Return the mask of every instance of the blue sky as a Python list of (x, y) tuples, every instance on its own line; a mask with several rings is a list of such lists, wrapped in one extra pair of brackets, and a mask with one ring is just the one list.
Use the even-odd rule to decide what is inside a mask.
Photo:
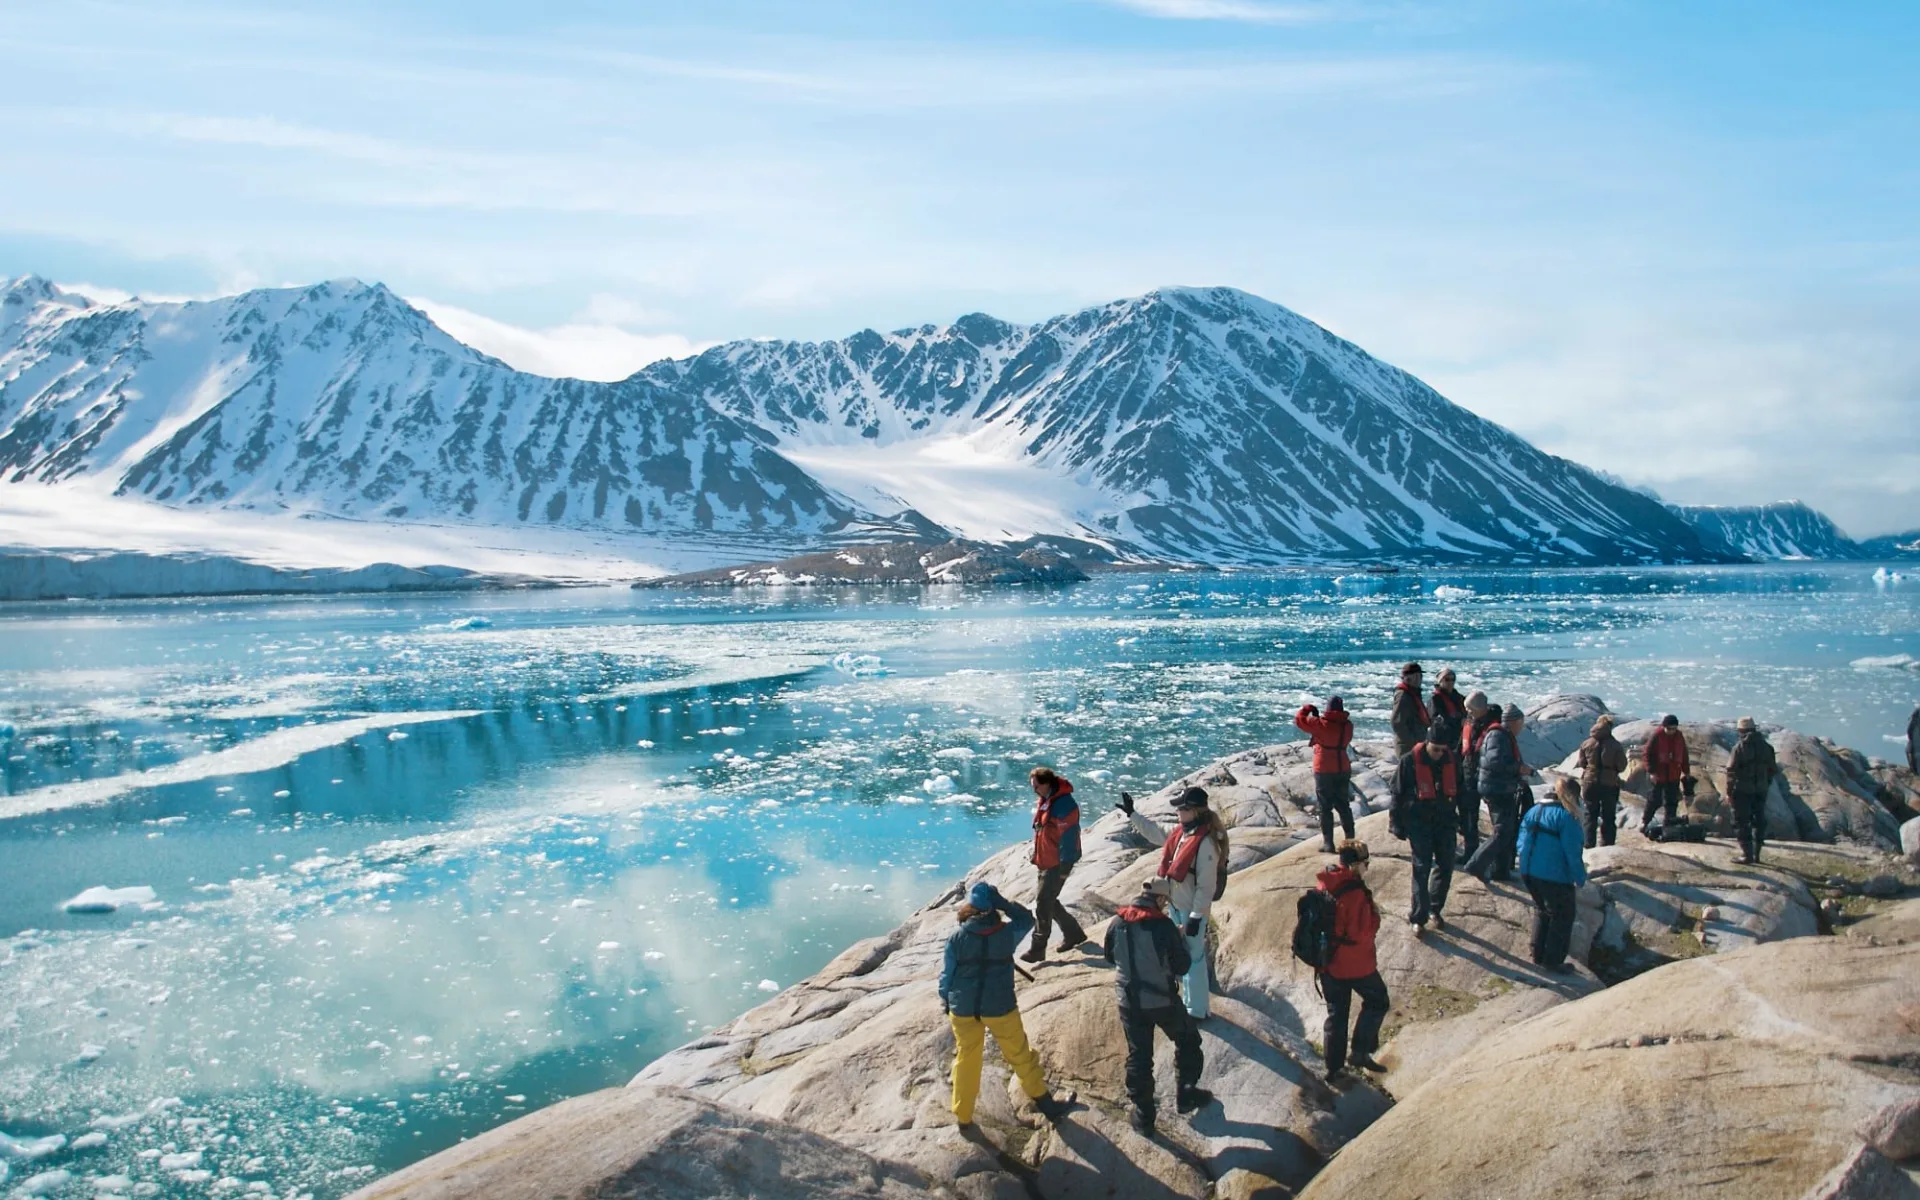
[(149, 294), (204, 294), (347, 275), (383, 281), (522, 366), (610, 374), (643, 357), (737, 336), (823, 337), (946, 319), (976, 308), (1024, 321), (1168, 284), (1231, 284), (1291, 306), (1544, 446), (1690, 503), (1806, 498), (1859, 535), (1920, 526), (1920, 92), (1912, 65), (1920, 4), (1654, 3), (1564, 0), (1373, 3), (1368, 0), (1075, 0), (646, 4), (98, 4), (70, 2), (0, 9), (0, 271)]

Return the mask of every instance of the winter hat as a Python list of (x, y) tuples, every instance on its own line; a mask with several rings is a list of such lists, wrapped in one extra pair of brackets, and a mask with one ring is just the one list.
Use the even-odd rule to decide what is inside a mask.
[(1350, 839), (1341, 843), (1338, 849), (1338, 858), (1341, 865), (1346, 866), (1367, 862), (1371, 855), (1365, 842), (1355, 839)]
[(1342, 697), (1336, 695), (1329, 698), (1326, 709), (1330, 712), (1344, 712), (1344, 702)]
[(1757, 730), (1756, 724), (1753, 718), (1749, 716), (1743, 716), (1738, 719), (1736, 726), (1738, 732), (1753, 732)]
[(1452, 740), (1452, 730), (1445, 720), (1436, 720), (1431, 725), (1425, 739), (1427, 743), (1435, 745), (1448, 746)]
[(1422, 666), (1417, 662), (1408, 662), (1402, 667), (1401, 672), (1402, 676), (1414, 674), (1424, 674)]
[(1467, 697), (1465, 703), (1467, 708), (1470, 712), (1477, 713), (1484, 710), (1488, 707), (1488, 700), (1486, 694), (1482, 691), (1475, 691)]
[(1185, 789), (1175, 801), (1175, 809), (1186, 808), (1207, 808), (1209, 804), (1209, 798), (1207, 792), (1202, 788), (1196, 786)]
[(986, 880), (974, 883), (968, 893), (967, 902), (973, 908), (983, 911), (992, 911), (998, 898), (997, 890)]
[(1509, 722), (1517, 720), (1525, 720), (1525, 712), (1516, 704), (1509, 704), (1504, 711), (1504, 720)]
[(1662, 726), (1668, 728), (1677, 728), (1679, 724), (1679, 720), (1677, 715), (1669, 713), (1664, 716), (1661, 722)]

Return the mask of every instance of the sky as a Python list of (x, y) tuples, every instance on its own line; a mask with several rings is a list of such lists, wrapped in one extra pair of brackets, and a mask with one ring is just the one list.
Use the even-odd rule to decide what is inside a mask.
[(1920, 526), (1920, 3), (1588, 0), (865, 0), (644, 2), (96, 3), (0, 7), (0, 276), (31, 272), (105, 293), (187, 297), (347, 276), (386, 282), (456, 334), (528, 370), (615, 379), (651, 359), (738, 337), (821, 338), (949, 320), (972, 310), (1025, 322), (1166, 285), (1233, 285), (1291, 307), (1544, 447), (1686, 504), (1807, 500), (1859, 537)]

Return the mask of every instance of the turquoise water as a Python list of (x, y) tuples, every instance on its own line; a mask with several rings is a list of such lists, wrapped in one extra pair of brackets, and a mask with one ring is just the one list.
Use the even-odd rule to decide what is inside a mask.
[[(628, 1079), (644, 1062), (811, 972), (854, 939), (881, 932), (1027, 826), (1025, 772), (1038, 761), (1062, 767), (1095, 813), (1124, 786), (1145, 790), (1228, 750), (1294, 737), (1289, 716), (1302, 699), (1342, 691), (1365, 732), (1382, 731), (1395, 666), (1408, 657), (1458, 665), (1464, 684), (1510, 700), (1561, 690), (1595, 691), (1625, 713), (1725, 717), (1748, 712), (1888, 757), (1920, 692), (1920, 586), (1855, 565), (1683, 571), (1115, 576), (1060, 591), (699, 594), (592, 590), (483, 596), (34, 605), (0, 611), (0, 1127), (10, 1183), (59, 1170), (48, 1194), (207, 1194), (209, 1188), (326, 1197), (547, 1102)], [(115, 912), (68, 913), (62, 905), (89, 887), (138, 888)]]

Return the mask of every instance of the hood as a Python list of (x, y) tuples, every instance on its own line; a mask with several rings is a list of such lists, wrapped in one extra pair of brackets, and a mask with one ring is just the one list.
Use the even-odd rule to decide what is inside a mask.
[(961, 928), (968, 933), (984, 935), (993, 933), (1004, 923), (1000, 915), (996, 912), (979, 914), (962, 924)]
[(1421, 690), (1407, 681), (1403, 680), (1396, 684), (1395, 690), (1410, 692), (1419, 695)]
[(1360, 878), (1349, 867), (1342, 865), (1333, 865), (1319, 871), (1317, 878), (1319, 886), (1322, 890), (1332, 892), (1343, 885), (1360, 882)]
[(1163, 916), (1163, 912), (1159, 908), (1135, 905), (1129, 905), (1118, 910), (1116, 915), (1123, 921), (1130, 923), (1136, 923)]
[(1072, 795), (1074, 788), (1071, 781), (1062, 776), (1057, 778), (1058, 787), (1052, 799), (1056, 799)]

